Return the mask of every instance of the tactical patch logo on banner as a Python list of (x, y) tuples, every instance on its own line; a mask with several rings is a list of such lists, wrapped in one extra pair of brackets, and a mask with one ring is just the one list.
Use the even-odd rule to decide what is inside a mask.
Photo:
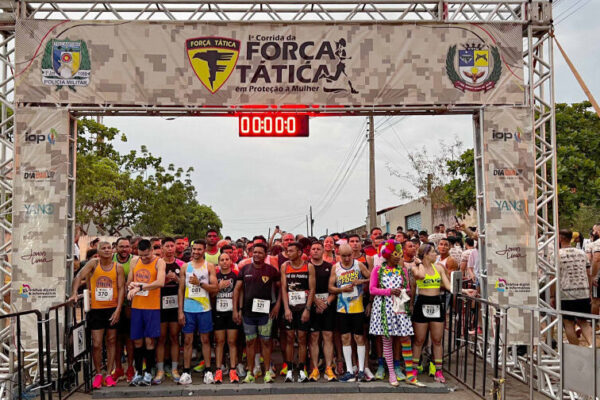
[(212, 37), (200, 37), (186, 40), (186, 50), (191, 65), (196, 75), (205, 87), (213, 94), (224, 84), (232, 73), (238, 60), (240, 48), (240, 41), (228, 38)]
[(41, 65), (42, 69), (42, 81), (44, 85), (56, 86), (58, 90), (66, 86), (75, 92), (75, 86), (88, 86), (90, 82), (91, 67), (89, 55), (86, 44), (83, 40), (68, 40), (52, 39), (46, 45), (44, 54)]
[(501, 75), (502, 67), (499, 51), (496, 47), (491, 47), (491, 51), (487, 49), (485, 45), (481, 44), (466, 44), (463, 49), (458, 51), (458, 72), (456, 68), (456, 45), (450, 47), (446, 59), (446, 69), (448, 76), (456, 88), (464, 92), (465, 90), (476, 92), (482, 91), (486, 92), (494, 88)]

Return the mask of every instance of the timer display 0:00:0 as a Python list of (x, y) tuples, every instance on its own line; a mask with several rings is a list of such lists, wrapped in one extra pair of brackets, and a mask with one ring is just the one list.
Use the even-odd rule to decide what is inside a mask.
[(307, 122), (309, 116), (305, 115), (245, 115), (239, 117), (239, 132), (240, 136), (308, 136)]

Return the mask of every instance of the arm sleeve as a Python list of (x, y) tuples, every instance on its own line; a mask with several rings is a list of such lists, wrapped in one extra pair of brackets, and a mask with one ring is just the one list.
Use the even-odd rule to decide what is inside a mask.
[(378, 273), (380, 266), (376, 266), (371, 273), (370, 278), (369, 290), (371, 295), (375, 296), (379, 295), (380, 296), (390, 296), (391, 294), (391, 289), (389, 288), (385, 289), (381, 289), (377, 287), (378, 285)]

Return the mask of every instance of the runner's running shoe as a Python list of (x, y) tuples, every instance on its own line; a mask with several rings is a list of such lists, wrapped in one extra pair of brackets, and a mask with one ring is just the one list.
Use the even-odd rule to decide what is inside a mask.
[(221, 384), (223, 379), (223, 373), (221, 369), (218, 369), (215, 374), (214, 381), (215, 384)]
[(299, 383), (303, 383), (307, 381), (308, 379), (307, 373), (305, 369), (301, 369), (303, 370), (300, 370), (299, 375), (297, 379), (298, 384)]
[(230, 384), (231, 383), (239, 383), (239, 378), (237, 373), (235, 369), (231, 369), (229, 373)]
[(364, 371), (366, 381), (369, 382), (373, 380), (375, 378), (371, 370), (367, 367)]
[(398, 365), (399, 366), (394, 366), (394, 371), (396, 375), (397, 380), (400, 381), (406, 380), (406, 377), (402, 370), (400, 366)]
[(143, 378), (140, 383), (140, 385), (147, 386), (151, 386), (152, 384), (152, 376), (150, 373), (146, 372), (145, 371)]
[(434, 364), (431, 361), (429, 364), (429, 376), (434, 377), (436, 373), (436, 369)]
[(367, 378), (364, 371), (359, 371), (357, 375), (357, 381), (360, 382), (367, 382)]
[(171, 374), (172, 378), (175, 383), (178, 383), (181, 377), (181, 376), (177, 370), (175, 369), (176, 370), (172, 370)]
[(206, 371), (204, 377), (204, 383), (207, 384), (212, 384), (215, 382), (214, 379), (213, 375), (211, 371)]
[(337, 381), (337, 378), (331, 366), (327, 367), (324, 373), (324, 375), (327, 381), (329, 382), (333, 381)]
[(204, 371), (205, 369), (205, 362), (203, 359), (198, 365), (193, 368), (194, 373), (195, 372), (199, 372), (200, 373)]
[(293, 372), (290, 370), (289, 369), (285, 377), (284, 382), (293, 382)]
[(112, 379), (116, 382), (118, 382), (125, 377), (125, 373), (123, 369), (121, 368), (117, 368), (112, 374)]
[(98, 389), (102, 387), (103, 379), (103, 378), (102, 374), (98, 374), (94, 376), (93, 383), (92, 385), (93, 389)]
[(355, 375), (351, 372), (346, 371), (340, 378), (340, 382), (355, 382), (356, 380), (356, 379)]
[(130, 386), (140, 386), (143, 379), (144, 378), (140, 375), (136, 373), (130, 383)]
[(284, 362), (280, 371), (280, 375), (282, 376), (286, 376), (288, 372), (288, 365)]
[(439, 371), (436, 371), (434, 379), (437, 382), (442, 383), (446, 383), (446, 380), (441, 370), (437, 370)]
[(246, 371), (244, 366), (242, 363), (238, 363), (237, 367), (236, 368), (237, 375), (242, 378), (244, 378), (246, 375)]
[(247, 373), (245, 379), (244, 378), (243, 383), (253, 383), (255, 382), (255, 378), (254, 377), (251, 373)]
[(273, 383), (276, 377), (276, 375), (273, 371), (269, 370), (265, 373), (264, 379), (264, 383)]
[(254, 367), (253, 371), (253, 375), (257, 378), (261, 376), (262, 376), (262, 370), (260, 365), (258, 364)]
[(192, 383), (192, 379), (190, 374), (186, 372), (184, 372), (181, 376), (178, 382), (178, 384), (183, 385), (189, 385)]
[(378, 380), (383, 380), (385, 377), (385, 368), (383, 364), (380, 364), (375, 374), (375, 379)]
[(104, 381), (104, 385), (108, 387), (111, 387), (116, 386), (117, 382), (115, 381), (111, 375), (107, 375), (107, 376)]
[(132, 365), (130, 365), (127, 370), (126, 373), (126, 379), (127, 383), (131, 383), (135, 375), (135, 371)]
[(312, 382), (317, 382), (320, 378), (320, 374), (318, 368), (314, 368), (311, 373), (308, 379)]
[(161, 370), (157, 371), (156, 375), (153, 380), (152, 383), (152, 384), (157, 385), (161, 384), (164, 380), (165, 379), (165, 375), (164, 371), (159, 371)]

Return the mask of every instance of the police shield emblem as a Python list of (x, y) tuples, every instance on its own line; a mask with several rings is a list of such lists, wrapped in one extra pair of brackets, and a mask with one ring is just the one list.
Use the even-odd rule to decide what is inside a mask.
[(262, 279), (263, 283), (267, 283), (269, 279), (269, 277), (267, 276), (262, 276)]
[(75, 86), (87, 86), (90, 81), (90, 72), (91, 70), (90, 59), (85, 41), (64, 39), (66, 40), (52, 39), (47, 43), (42, 61), (42, 80), (45, 85), (50, 85), (57, 86), (57, 90), (66, 85), (73, 90)]
[(489, 72), (489, 50), (477, 50), (469, 49), (467, 50), (459, 50), (459, 70), (463, 78), (472, 84), (476, 84), (486, 79)]
[(227, 80), (233, 71), (238, 60), (240, 47), (240, 41), (228, 38), (212, 37), (201, 37), (186, 40), (186, 49), (189, 61), (197, 77), (208, 90), (213, 93), (220, 89)]
[(483, 44), (467, 44), (464, 49), (458, 51), (458, 69), (456, 69), (455, 59), (457, 50), (456, 45), (450, 47), (447, 54), (446, 63), (446, 71), (454, 86), (462, 91), (484, 91), (486, 92), (494, 88), (500, 77), (502, 72), (502, 67), (501, 58), (497, 47), (489, 47)]

